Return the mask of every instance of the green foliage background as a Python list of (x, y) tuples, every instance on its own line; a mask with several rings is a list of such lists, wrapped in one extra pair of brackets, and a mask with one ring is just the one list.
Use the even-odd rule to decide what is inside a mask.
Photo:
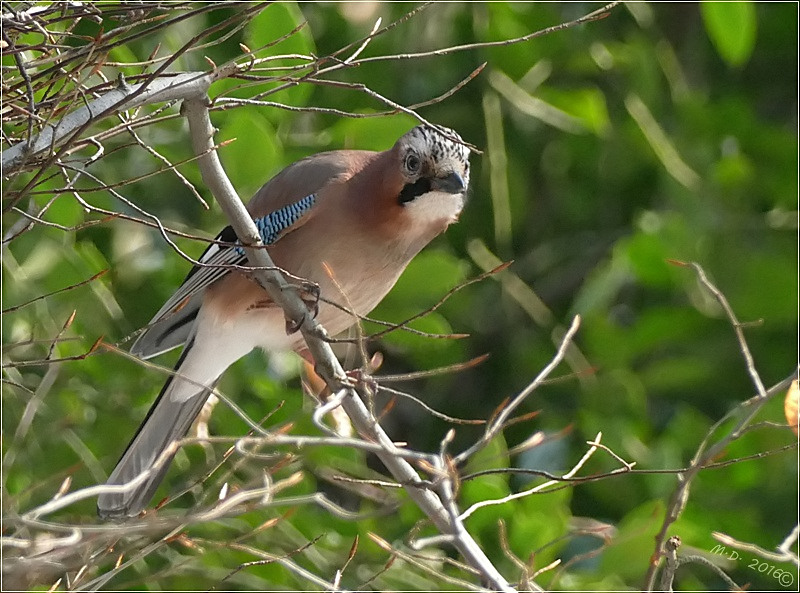
[[(718, 4), (632, 4), (615, 8), (607, 18), (520, 44), (368, 64), (336, 75), (342, 80), (361, 83), (404, 106), (444, 93), (485, 61), (486, 70), (454, 96), (418, 111), (428, 120), (451, 127), (485, 152), (474, 156), (470, 200), (460, 222), (419, 256), (372, 316), (396, 322), (434, 304), (450, 288), (481, 271), (474, 258), (486, 248), (504, 260), (515, 260), (504, 281), (488, 280), (463, 290), (416, 326), (427, 331), (469, 333), (465, 340), (445, 342), (397, 332), (374, 346), (385, 354), (385, 373), (427, 369), (490, 353), (489, 360), (475, 369), (401, 385), (444, 414), (486, 419), (501, 402), (521, 390), (554, 355), (553, 330), (583, 316), (576, 343), (594, 373), (548, 384), (529, 399), (524, 411), (540, 410), (538, 417), (515, 426), (468, 470), (509, 466), (563, 473), (575, 464), (600, 430), (606, 446), (641, 469), (684, 468), (709, 428), (732, 407), (755, 393), (729, 322), (690, 270), (669, 261), (698, 261), (721, 289), (742, 321), (757, 323), (745, 331), (758, 369), (767, 387), (788, 376), (796, 366), (798, 322), (797, 165), (797, 5)], [(50, 343), (11, 347), (12, 343), (53, 338), (74, 309), (75, 319), (55, 355), (79, 355), (100, 337), (113, 344), (146, 323), (190, 269), (153, 230), (117, 219), (71, 233), (41, 225), (11, 242), (3, 257), (3, 300), (6, 308), (110, 269), (102, 279), (3, 316), (4, 361), (42, 358)], [(55, 381), (22, 443), (12, 439), (26, 406), (49, 367), (7, 369), (2, 402), (5, 469), (4, 514), (20, 512), (49, 499), (68, 475), (74, 489), (103, 481), (149, 406), (165, 375), (102, 349), (84, 360), (62, 363), (47, 379)], [(641, 587), (675, 474), (615, 476), (477, 511), (466, 523), (502, 571), (513, 580), (518, 571), (499, 547), (497, 519), (505, 519), (511, 551), (539, 568), (560, 557), (567, 565), (539, 582), (564, 589)], [(386, 149), (415, 122), (406, 115), (359, 119), (254, 106), (211, 113), (220, 141), (235, 139), (220, 155), (241, 196), (249, 196), (274, 173), (303, 155), (335, 148)], [(670, 531), (699, 552), (711, 552), (715, 530), (772, 550), (797, 523), (797, 449), (700, 473), (683, 516)], [(450, 3), (434, 5), (371, 42), (364, 56), (428, 51), (448, 46), (510, 38), (578, 17), (597, 7), (593, 4)], [(307, 18), (309, 26), (270, 50), (276, 54), (329, 54), (367, 34), (378, 15), (387, 23), (411, 10), (410, 4), (272, 4), (236, 36), (178, 60), (174, 70), (207, 70), (204, 54), (219, 64), (241, 55), (240, 42), (259, 48)], [(348, 522), (307, 504), (248, 542), (284, 554), (321, 534), (323, 538), (296, 560), (318, 574), (329, 575), (344, 563), (356, 533), (361, 545), (343, 586), (354, 587), (382, 568), (388, 556), (366, 536), (371, 531), (398, 545), (421, 515), (401, 494), (390, 493), (404, 503), (394, 514)], [(206, 589), (252, 556), (220, 544), (287, 510), (260, 510), (189, 530), (201, 550), (176, 543), (162, 546), (109, 586)], [(220, 387), (256, 420), (279, 407), (266, 425), (294, 422), (293, 432), (316, 434), (295, 373), (255, 352), (228, 371)], [(174, 175), (163, 173), (122, 188), (120, 192), (169, 226), (211, 237), (226, 223), (216, 204), (206, 211)], [(380, 505), (346, 495), (323, 479), (328, 468), (369, 476), (362, 454), (353, 451), (309, 449), (275, 477), (306, 470), (296, 494), (324, 489), (355, 510), (379, 512)], [(392, 437), (424, 450), (436, 450), (450, 425), (402, 399), (383, 421)], [(328, 86), (300, 85), (269, 99), (296, 106), (314, 105), (366, 114), (386, 108), (360, 92)], [(160, 42), (163, 56), (226, 15), (223, 8), (114, 50), (109, 62), (143, 61)], [(89, 170), (110, 185), (163, 166), (135, 145), (107, 155)], [(138, 131), (145, 141), (174, 162), (192, 157), (185, 122), (176, 117)], [(275, 564), (243, 569), (224, 583), (237, 589), (304, 588), (308, 584)], [(533, 485), (528, 477), (496, 475), (464, 483), (461, 506)], [(765, 427), (743, 436), (723, 456), (730, 459), (784, 446), (795, 438), (786, 429)], [(196, 446), (179, 455), (161, 493), (176, 492), (206, 471), (206, 454)], [(434, 581), (399, 564), (380, 576), (378, 588), (427, 590)], [(747, 556), (724, 566), (736, 581), (754, 590), (780, 588), (777, 580), (752, 569)], [(678, 589), (723, 589), (724, 583), (704, 567), (693, 565), (678, 572)], [(73, 226), (90, 218), (67, 192), (48, 210), (48, 221)], [(221, 482), (251, 479), (259, 469), (213, 478), (167, 509), (191, 505), (194, 495), (212, 501)], [(610, 542), (569, 531), (577, 516), (612, 523), (618, 530)], [(512, 273), (553, 312), (535, 319), (509, 289)], [(210, 426), (215, 434), (243, 435), (245, 424), (220, 406)], [(93, 503), (85, 500), (53, 517), (63, 522), (94, 523)], [(516, 456), (508, 449), (540, 430), (550, 436), (546, 444)], [(130, 212), (106, 191), (85, 194), (94, 205)], [(481, 427), (457, 426), (455, 452), (479, 437)], [(611, 471), (619, 464), (600, 452), (581, 473)], [(785, 424), (781, 398), (774, 399), (759, 420)], [(179, 168), (208, 199), (193, 163)], [(177, 244), (196, 257), (205, 246), (179, 238)], [(570, 558), (602, 546), (600, 554), (570, 565)], [(140, 68), (107, 68), (107, 75), (139, 73)], [(63, 179), (53, 178), (38, 190), (62, 188)], [(212, 96), (235, 85), (224, 80), (212, 88)], [(34, 197), (40, 205), (52, 197), (44, 191)], [(4, 232), (17, 219), (5, 215)]]

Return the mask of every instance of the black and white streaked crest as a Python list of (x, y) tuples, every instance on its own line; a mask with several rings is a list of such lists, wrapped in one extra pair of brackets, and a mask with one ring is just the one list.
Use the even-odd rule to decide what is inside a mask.
[(439, 126), (442, 132), (430, 126), (420, 125), (407, 132), (401, 140), (407, 144), (407, 150), (414, 150), (419, 157), (426, 160), (427, 169), (435, 174), (444, 172), (454, 167), (462, 169), (456, 171), (463, 179), (465, 188), (469, 186), (469, 150), (458, 133), (450, 128)]

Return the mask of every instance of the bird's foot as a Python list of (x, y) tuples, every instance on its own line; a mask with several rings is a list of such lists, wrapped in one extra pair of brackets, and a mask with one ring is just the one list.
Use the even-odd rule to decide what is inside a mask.
[[(316, 283), (303, 281), (298, 284), (292, 284), (290, 287), (296, 290), (298, 295), (305, 305), (312, 318), (316, 318), (319, 312), (320, 288)], [(298, 319), (286, 319), (286, 334), (290, 335), (298, 331), (302, 326), (306, 318), (305, 314)]]

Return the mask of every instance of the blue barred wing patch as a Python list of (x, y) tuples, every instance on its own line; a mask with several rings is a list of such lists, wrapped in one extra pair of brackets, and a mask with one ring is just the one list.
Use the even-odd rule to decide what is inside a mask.
[[(313, 207), (316, 201), (316, 194), (310, 194), (304, 198), (257, 219), (254, 221), (258, 229), (262, 242), (266, 245), (272, 244), (280, 238), (285, 231), (289, 229), (303, 216)], [(236, 247), (235, 249), (239, 255), (244, 255), (244, 249), (241, 247)]]

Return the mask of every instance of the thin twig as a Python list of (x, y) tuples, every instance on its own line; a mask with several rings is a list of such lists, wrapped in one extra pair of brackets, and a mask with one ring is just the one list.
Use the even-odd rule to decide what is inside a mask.
[(0, 314), (5, 314), (19, 310), (35, 302), (46, 299), (59, 293), (66, 292), (90, 283), (104, 276), (108, 271), (108, 269), (104, 269), (87, 279), (68, 286), (34, 298), (21, 304), (9, 307), (0, 311)]
[(501, 410), (494, 420), (488, 425), (484, 434), (480, 440), (454, 458), (455, 464), (462, 464), (472, 455), (487, 445), (504, 427), (506, 421), (516, 408), (534, 391), (538, 388), (563, 360), (565, 353), (580, 325), (580, 316), (576, 315), (570, 327), (565, 334), (556, 354), (548, 365), (544, 367), (534, 380)]
[(697, 262), (691, 262), (690, 264), (697, 274), (701, 282), (714, 297), (721, 306), (729, 319), (736, 335), (740, 348), (745, 360), (747, 370), (751, 377), (759, 395), (766, 398), (766, 391), (762, 381), (755, 367), (754, 361), (742, 329), (742, 325), (738, 320), (732, 308), (724, 295), (708, 278), (702, 267)]

